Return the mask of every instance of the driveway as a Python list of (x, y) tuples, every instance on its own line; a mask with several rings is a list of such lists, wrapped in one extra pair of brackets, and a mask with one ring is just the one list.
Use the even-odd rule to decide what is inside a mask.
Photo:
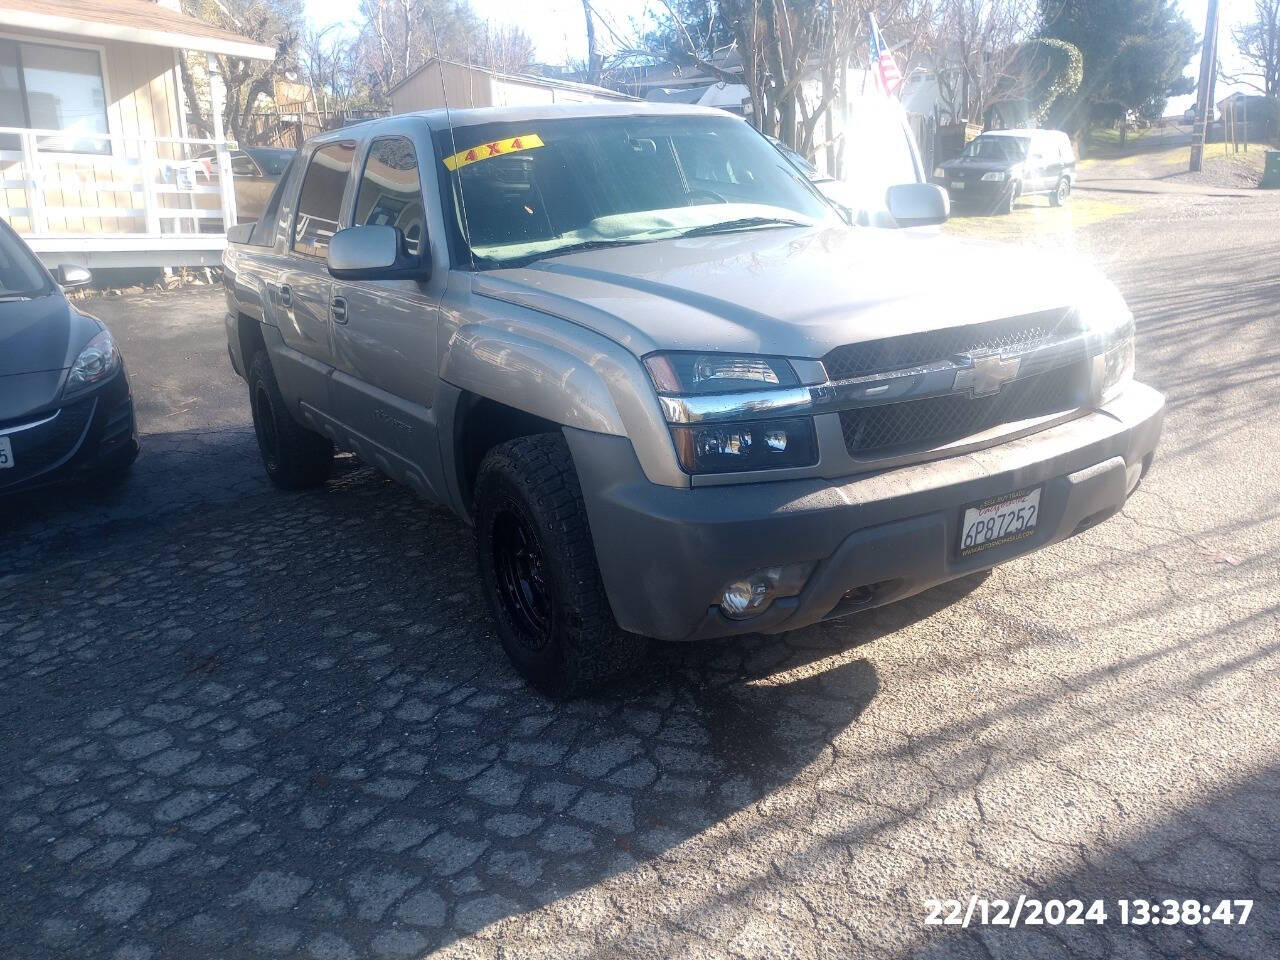
[[(472, 542), (464, 526), (348, 459), (325, 490), (283, 495), (261, 479), (243, 388), (226, 363), (217, 290), (94, 301), (121, 340), (138, 393), (145, 452), (128, 484), (113, 498), (62, 495), (10, 504), (0, 531), (0, 909), (6, 958), (153, 958), (522, 957), (1259, 957), (1280, 955), (1280, 683), (1280, 391), (1279, 196), (1101, 196), (1122, 211), (1039, 235), (1034, 228), (1011, 239), (1075, 247), (1105, 263), (1138, 314), (1140, 376), (1169, 394), (1168, 424), (1155, 467), (1120, 516), (1070, 542), (889, 608), (778, 637), (660, 648), (636, 679), (592, 699), (556, 706), (527, 691), (500, 656), (475, 578)], [(926, 926), (926, 898), (993, 897), (1106, 898), (1107, 922), (1072, 926)], [(1121, 925), (1119, 899), (1253, 899), (1247, 925)]]

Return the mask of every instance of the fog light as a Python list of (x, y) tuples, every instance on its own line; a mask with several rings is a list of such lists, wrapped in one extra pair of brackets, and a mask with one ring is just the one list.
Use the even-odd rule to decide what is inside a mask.
[(671, 426), (671, 431), (681, 466), (691, 474), (723, 473), (815, 465), (818, 459), (812, 418), (791, 418), (780, 420), (745, 423), (715, 423)]
[(756, 571), (727, 585), (724, 590), (720, 602), (720, 609), (726, 617), (739, 620), (751, 618), (765, 612), (775, 599), (797, 595), (803, 588), (814, 565), (814, 561), (777, 566)]

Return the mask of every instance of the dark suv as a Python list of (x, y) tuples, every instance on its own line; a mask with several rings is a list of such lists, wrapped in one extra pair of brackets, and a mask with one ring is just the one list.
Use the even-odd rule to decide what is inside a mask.
[(953, 206), (974, 207), (987, 211), (1009, 213), (1020, 196), (1047, 195), (1052, 205), (1061, 206), (1069, 200), (1076, 178), (1076, 160), (1069, 138), (1062, 131), (1016, 129), (985, 132), (969, 143), (958, 157), (944, 163), (934, 171), (934, 181), (948, 190)]

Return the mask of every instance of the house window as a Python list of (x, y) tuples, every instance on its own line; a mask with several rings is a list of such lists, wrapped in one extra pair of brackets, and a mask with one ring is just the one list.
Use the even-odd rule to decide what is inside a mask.
[[(61, 47), (0, 38), (0, 126), (61, 130), (63, 135), (39, 137), (39, 149), (76, 153), (111, 154), (111, 141), (97, 135), (108, 133), (106, 100), (100, 56), (96, 50)], [(0, 149), (20, 150), (19, 138), (14, 135), (0, 136)]]

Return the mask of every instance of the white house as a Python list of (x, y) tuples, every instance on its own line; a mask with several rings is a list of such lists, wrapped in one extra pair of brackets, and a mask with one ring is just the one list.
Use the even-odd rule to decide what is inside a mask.
[(214, 139), (187, 136), (178, 50), (271, 61), (274, 48), (203, 23), (150, 0), (0, 0), (0, 213), (46, 262), (74, 262), (106, 268), (216, 264), (236, 213), (228, 144), (221, 134), (221, 88), (212, 70)]

